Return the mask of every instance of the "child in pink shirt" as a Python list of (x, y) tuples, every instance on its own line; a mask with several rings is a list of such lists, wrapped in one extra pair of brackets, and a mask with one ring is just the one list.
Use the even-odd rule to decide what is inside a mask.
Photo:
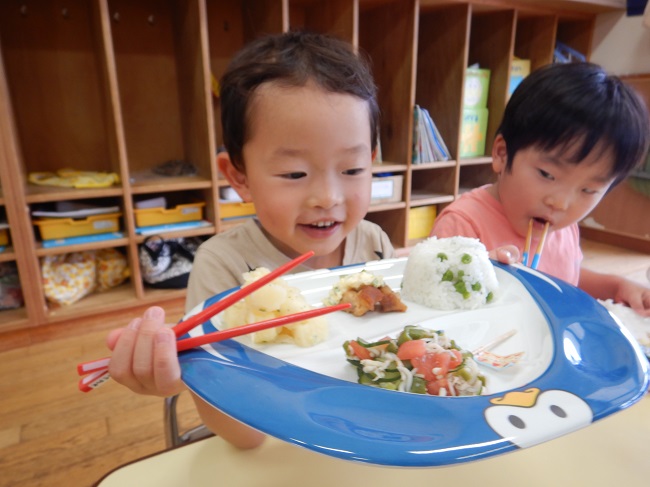
[(430, 235), (440, 237), (459, 235), (478, 238), (491, 250), (513, 244), (522, 254), (531, 219), (533, 223), (532, 253), (547, 222), (549, 230), (538, 269), (578, 286), (596, 298), (625, 303), (644, 316), (650, 316), (650, 289), (618, 276), (603, 274), (581, 268), (582, 254), (580, 248), (578, 222), (591, 212), (608, 190), (623, 179), (647, 154), (650, 135), (650, 125), (646, 108), (636, 93), (614, 76), (608, 76), (599, 66), (589, 63), (548, 65), (534, 72), (524, 80), (513, 94), (507, 106), (492, 149), (492, 167), (497, 176), (497, 183), (478, 188), (464, 195), (443, 210), (435, 222)]

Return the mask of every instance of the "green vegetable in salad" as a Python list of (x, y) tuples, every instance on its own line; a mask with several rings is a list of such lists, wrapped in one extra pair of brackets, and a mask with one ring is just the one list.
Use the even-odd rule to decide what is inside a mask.
[(361, 339), (346, 341), (343, 346), (347, 361), (356, 368), (359, 383), (389, 390), (443, 396), (465, 396), (480, 395), (485, 385), (485, 378), (480, 372), (471, 352), (463, 350), (441, 330), (432, 330), (412, 325), (404, 328), (397, 338), (387, 338), (372, 342)]

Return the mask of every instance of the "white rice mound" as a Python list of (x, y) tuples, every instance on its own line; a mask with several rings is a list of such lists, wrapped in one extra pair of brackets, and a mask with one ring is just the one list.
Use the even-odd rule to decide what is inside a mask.
[(442, 310), (467, 309), (475, 309), (497, 298), (498, 284), (494, 268), (485, 247), (478, 239), (463, 237), (439, 238), (431, 237), (415, 246), (408, 257), (403, 277), (401, 294), (404, 299), (429, 307)]

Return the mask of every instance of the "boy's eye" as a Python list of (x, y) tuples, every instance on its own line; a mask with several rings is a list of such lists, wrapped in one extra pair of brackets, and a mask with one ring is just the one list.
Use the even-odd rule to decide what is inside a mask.
[(551, 180), (554, 180), (554, 177), (549, 173), (548, 172), (541, 169), (539, 169), (539, 173), (543, 178)]
[(306, 176), (306, 173), (302, 172), (293, 172), (289, 173), (283, 174), (280, 176), (286, 179), (290, 179), (293, 180), (302, 178)]
[(584, 188), (583, 191), (584, 193), (588, 195), (592, 195), (599, 194), (600, 192), (600, 190), (588, 188)]
[(354, 169), (350, 169), (343, 171), (343, 174), (352, 176), (357, 175), (364, 173), (366, 169), (364, 168), (352, 168)]

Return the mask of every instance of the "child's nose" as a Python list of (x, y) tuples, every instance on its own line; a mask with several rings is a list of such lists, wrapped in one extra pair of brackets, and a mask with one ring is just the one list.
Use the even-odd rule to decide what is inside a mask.
[(564, 191), (557, 191), (557, 192), (547, 195), (544, 202), (546, 205), (557, 211), (562, 211), (566, 210), (569, 206), (570, 202), (570, 196), (568, 192)]
[(331, 208), (342, 202), (342, 189), (338, 181), (322, 180), (313, 185), (311, 189), (311, 198), (313, 206), (319, 207), (327, 209)]

